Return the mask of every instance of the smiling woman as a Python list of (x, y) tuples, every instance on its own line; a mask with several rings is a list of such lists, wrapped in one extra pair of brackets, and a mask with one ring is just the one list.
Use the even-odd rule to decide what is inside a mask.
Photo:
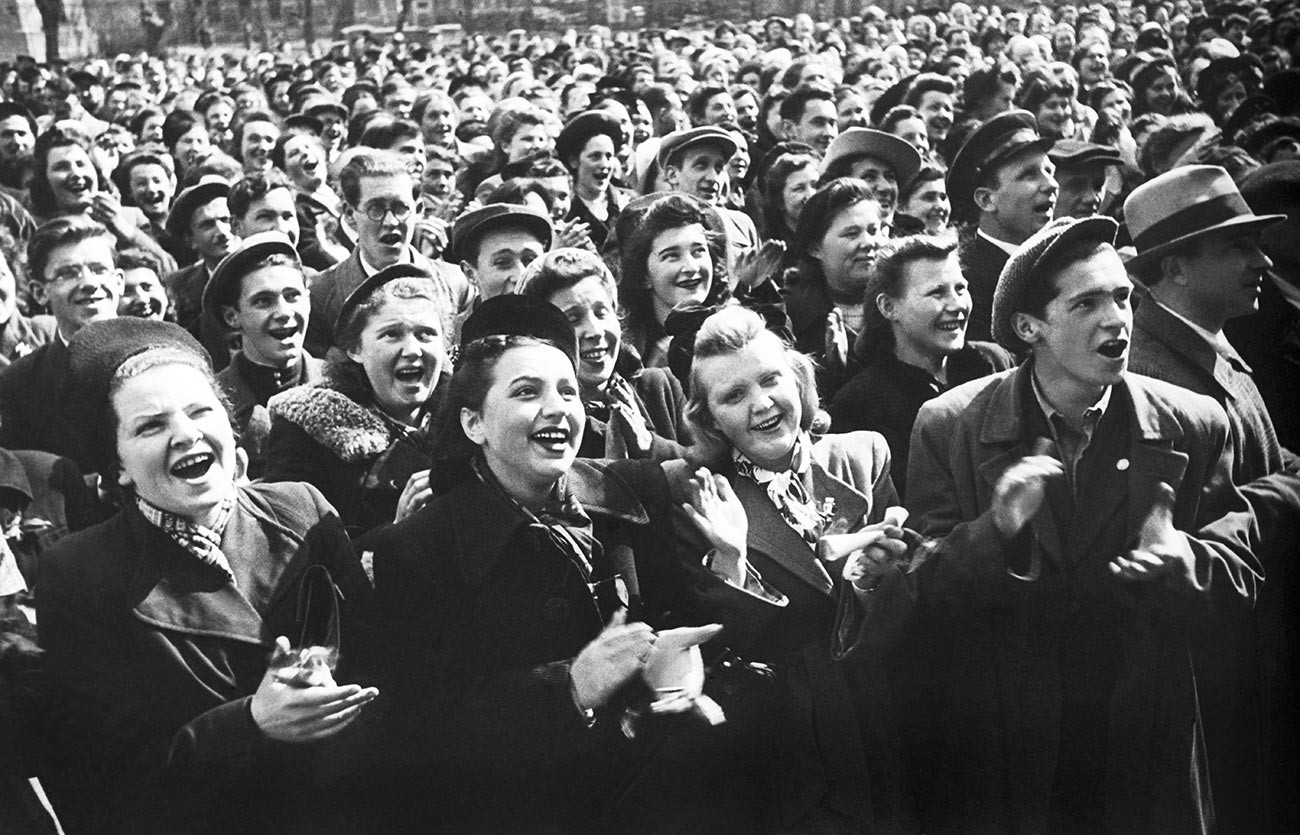
[[(317, 773), (314, 756), (341, 756), (318, 743), (344, 730), (378, 691), (355, 684), (338, 686), (330, 675), (307, 688), (292, 680), (288, 635), (305, 644), (323, 643), (332, 625), (300, 611), (300, 595), (316, 571), (342, 590), (342, 619), (331, 634), (353, 635), (352, 618), (369, 598), (370, 587), (333, 511), (317, 491), (307, 485), (248, 485), (229, 419), (202, 348), (177, 325), (120, 317), (87, 325), (70, 341), (70, 385), (101, 472), (123, 487), (123, 509), (113, 518), (62, 540), (43, 555), (38, 627), (48, 672), (49, 734), (42, 779), (67, 832), (281, 831), (320, 810), (324, 827), (334, 815), (320, 806), (316, 791), (340, 800), (342, 795), (304, 775)], [(356, 645), (331, 643), (341, 654), (346, 674)], [(274, 647), (275, 659), (269, 671), (265, 659)]]
[(438, 292), (429, 275), (414, 265), (394, 265), (372, 275), (346, 299), (338, 320), (337, 340), (345, 355), (328, 365), (323, 383), (289, 390), (269, 401), (272, 423), (267, 445), (266, 481), (305, 481), (317, 487), (331, 501), (354, 536), (405, 516), (428, 500), (429, 450), (424, 430), (436, 403), (436, 390), (446, 369), (447, 357)]

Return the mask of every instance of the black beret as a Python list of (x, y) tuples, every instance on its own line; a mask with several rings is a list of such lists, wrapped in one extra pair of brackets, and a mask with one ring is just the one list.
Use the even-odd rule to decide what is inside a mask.
[(955, 156), (947, 177), (948, 192), (954, 220), (959, 223), (976, 221), (978, 213), (974, 201), (974, 192), (985, 176), (1000, 164), (1029, 149), (1045, 151), (1053, 145), (1053, 140), (1039, 136), (1034, 116), (1027, 111), (1014, 109), (998, 115), (980, 125), (967, 139)]
[(531, 296), (515, 294), (506, 294), (483, 301), (464, 323), (461, 332), (461, 348), (474, 341), (493, 335), (510, 335), (527, 336), (549, 341), (555, 344), (576, 364), (577, 340), (573, 326), (559, 309), (547, 301)]
[(569, 168), (569, 158), (580, 153), (587, 142), (593, 137), (599, 135), (609, 136), (617, 153), (623, 146), (624, 138), (621, 125), (613, 115), (605, 111), (586, 111), (576, 115), (565, 124), (556, 141), (555, 148), (555, 156)]
[(194, 211), (219, 197), (228, 197), (231, 185), (219, 175), (205, 175), (198, 183), (182, 191), (176, 198), (170, 210), (165, 223), (166, 232), (174, 237), (180, 238), (189, 233), (189, 222)]
[(173, 323), (133, 317), (117, 317), (87, 324), (77, 331), (69, 342), (68, 397), (78, 406), (72, 412), (87, 446), (92, 462), (102, 474), (116, 461), (115, 441), (110, 431), (115, 422), (109, 416), (109, 390), (114, 373), (130, 358), (153, 348), (170, 348), (192, 356), (196, 365), (210, 368), (209, 356), (199, 342), (183, 328)]
[(367, 300), (375, 290), (394, 280), (402, 278), (413, 278), (432, 279), (431, 273), (424, 268), (413, 263), (392, 264), (370, 275), (348, 295), (342, 304), (334, 324), (336, 333), (356, 308)]
[(1119, 225), (1112, 219), (1101, 216), (1080, 219), (1059, 218), (1050, 222), (1024, 242), (1011, 256), (1002, 269), (995, 289), (992, 308), (992, 335), (997, 343), (1013, 352), (1022, 351), (1028, 347), (1016, 334), (1012, 325), (1013, 314), (1021, 310), (1021, 300), (1027, 287), (1032, 283), (1046, 278), (1039, 266), (1053, 253), (1068, 244), (1081, 240), (1114, 245)]
[(870, 113), (871, 124), (879, 127), (890, 110), (901, 104), (917, 75), (913, 74), (897, 82), (882, 93), (871, 106)]
[(226, 255), (215, 268), (202, 294), (202, 309), (221, 321), (220, 308), (224, 305), (233, 304), (239, 294), (239, 284), (248, 272), (252, 265), (274, 254), (284, 255), (300, 266), (300, 260), (294, 245), (285, 234), (275, 231), (268, 231), (254, 234), (243, 238), (238, 248)]
[(452, 228), (450, 245), (445, 258), (454, 262), (469, 260), (467, 253), (487, 232), (504, 227), (521, 227), (535, 234), (545, 247), (549, 249), (553, 235), (553, 229), (549, 218), (525, 206), (516, 204), (494, 203), (466, 213), (457, 218)]

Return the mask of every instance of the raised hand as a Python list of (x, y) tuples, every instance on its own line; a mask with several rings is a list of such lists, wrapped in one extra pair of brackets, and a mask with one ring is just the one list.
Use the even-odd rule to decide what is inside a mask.
[(759, 247), (744, 251), (736, 260), (735, 269), (738, 285), (748, 289), (752, 289), (764, 283), (775, 273), (786, 251), (785, 242), (778, 240), (767, 240)]
[(576, 700), (581, 709), (588, 710), (603, 706), (623, 684), (641, 672), (654, 646), (656, 638), (652, 629), (643, 622), (626, 624), (627, 610), (621, 607), (611, 618), (610, 622), (594, 640), (585, 646), (570, 666), (570, 675)]
[(827, 315), (825, 327), (825, 361), (828, 366), (838, 368), (843, 368), (847, 366), (848, 354), (848, 336), (842, 317), (838, 309), (834, 309)]
[(1016, 536), (1038, 511), (1046, 497), (1046, 485), (1052, 478), (1064, 478), (1064, 467), (1060, 461), (1048, 455), (1033, 455), (1023, 458), (1004, 471), (995, 488), (991, 509), (994, 523), (1003, 536), (1009, 538)]
[(400, 521), (423, 507), (431, 499), (432, 495), (429, 476), (430, 470), (426, 469), (414, 473), (410, 476), (399, 498), (396, 509), (394, 521)]
[(1117, 557), (1109, 563), (1108, 568), (1113, 575), (1127, 581), (1148, 582), (1158, 578), (1167, 572), (1173, 563), (1188, 561), (1191, 556), (1190, 548), (1186, 535), (1174, 527), (1173, 518), (1176, 495), (1172, 487), (1164, 482), (1157, 484), (1155, 501), (1139, 529), (1136, 545), (1125, 554)]
[(733, 584), (743, 586), (746, 569), (748, 523), (744, 507), (725, 478), (713, 474), (706, 468), (699, 468), (690, 481), (689, 502), (683, 504), (683, 510), (716, 551), (712, 565), (713, 570), (726, 576)]

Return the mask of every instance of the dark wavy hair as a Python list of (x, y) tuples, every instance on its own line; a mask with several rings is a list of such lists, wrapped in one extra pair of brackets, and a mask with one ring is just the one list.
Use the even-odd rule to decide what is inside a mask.
[(782, 154), (773, 162), (766, 175), (765, 181), (766, 187), (763, 192), (761, 206), (765, 238), (783, 240), (789, 246), (794, 242), (794, 230), (788, 225), (784, 210), (783, 192), (789, 178), (796, 172), (810, 166), (816, 169), (821, 161), (815, 153), (796, 152)]
[(826, 282), (820, 262), (809, 255), (809, 246), (823, 239), (840, 213), (846, 209), (865, 201), (877, 202), (868, 185), (860, 179), (849, 177), (841, 177), (827, 182), (812, 196), (804, 207), (794, 235), (795, 246), (786, 252), (786, 267), (798, 267), (798, 281)]
[[(89, 158), (90, 146), (84, 136), (75, 131), (55, 126), (47, 130), (36, 139), (33, 151), (33, 167), (29, 190), (31, 206), (35, 217), (47, 219), (62, 214), (47, 177), (47, 167), (51, 152), (58, 148), (75, 146), (83, 149)], [(99, 190), (106, 189), (107, 183), (101, 173), (92, 165)]]

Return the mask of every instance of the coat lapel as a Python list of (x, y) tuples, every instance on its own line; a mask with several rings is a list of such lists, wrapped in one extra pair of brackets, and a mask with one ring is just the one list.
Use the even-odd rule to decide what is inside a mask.
[(768, 559), (817, 591), (828, 596), (833, 593), (833, 581), (807, 544), (784, 520), (767, 495), (764, 488), (748, 478), (732, 477), (733, 489), (744, 506), (749, 522), (749, 536), (750, 550)]

